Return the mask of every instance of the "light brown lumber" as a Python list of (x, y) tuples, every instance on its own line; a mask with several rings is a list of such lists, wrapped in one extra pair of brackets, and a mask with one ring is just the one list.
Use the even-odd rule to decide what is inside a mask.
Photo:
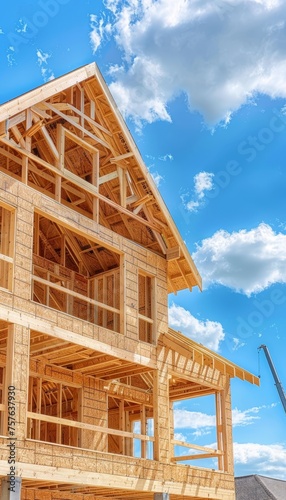
[(110, 434), (122, 437), (126, 437), (141, 440), (152, 442), (154, 441), (154, 438), (146, 435), (133, 433), (121, 430), (95, 425), (63, 418), (51, 416), (40, 413), (36, 413), (28, 411), (27, 413), (27, 417), (37, 421), (40, 421), (54, 423), (60, 425), (64, 425), (84, 430), (87, 430), (109, 434)]
[(150, 358), (141, 354), (134, 353), (118, 347), (112, 346), (98, 340), (89, 338), (54, 325), (47, 322), (39, 317), (36, 318), (23, 312), (20, 312), (7, 308), (3, 303), (0, 312), (0, 318), (11, 323), (15, 323), (52, 336), (98, 351), (133, 363), (142, 365), (142, 367), (148, 367), (153, 369), (157, 369), (157, 363)]

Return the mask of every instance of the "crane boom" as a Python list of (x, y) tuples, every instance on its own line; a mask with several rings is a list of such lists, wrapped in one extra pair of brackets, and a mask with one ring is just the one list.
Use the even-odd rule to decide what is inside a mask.
[(274, 379), (277, 390), (282, 404), (285, 412), (286, 414), (286, 397), (281, 383), (272, 360), (268, 349), (266, 345), (262, 345), (257, 349), (263, 349), (267, 360)]

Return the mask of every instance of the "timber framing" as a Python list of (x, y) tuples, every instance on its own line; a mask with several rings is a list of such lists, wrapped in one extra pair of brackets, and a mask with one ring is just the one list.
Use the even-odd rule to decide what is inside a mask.
[[(236, 377), (257, 385), (259, 380), (250, 373), (168, 327), (168, 293), (201, 285), (200, 275), (152, 179), (96, 65), (90, 64), (0, 106), (0, 461), (2, 498), (8, 495), (7, 484), (15, 475), (20, 492), (15, 500), (87, 500), (167, 498), (171, 500), (234, 500), (230, 379)], [(177, 439), (175, 424), (176, 403), (203, 397), (212, 398), (216, 416), (216, 442), (215, 447)]]

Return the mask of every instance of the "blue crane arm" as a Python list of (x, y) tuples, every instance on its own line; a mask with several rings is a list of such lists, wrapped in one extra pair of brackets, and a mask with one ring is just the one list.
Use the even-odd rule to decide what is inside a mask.
[(282, 404), (285, 412), (286, 414), (286, 397), (281, 383), (272, 360), (268, 349), (266, 345), (262, 345), (257, 349), (263, 349), (267, 360), (274, 379), (277, 390)]

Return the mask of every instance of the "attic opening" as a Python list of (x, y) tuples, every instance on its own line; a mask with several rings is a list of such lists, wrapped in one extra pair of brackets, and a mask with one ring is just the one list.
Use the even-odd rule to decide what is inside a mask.
[(33, 255), (33, 277), (32, 300), (44, 305), (117, 332), (122, 332), (123, 326), (122, 309), (121, 305), (123, 281), (123, 257), (100, 242), (93, 241), (65, 226), (59, 224), (35, 212), (34, 222)]

